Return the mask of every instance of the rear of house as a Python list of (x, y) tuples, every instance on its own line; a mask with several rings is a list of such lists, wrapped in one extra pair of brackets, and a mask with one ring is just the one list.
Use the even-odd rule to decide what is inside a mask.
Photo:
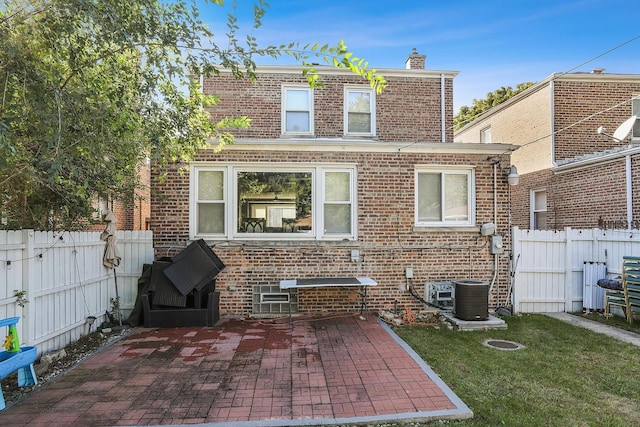
[[(636, 120), (627, 135), (618, 140), (611, 137), (617, 127), (633, 116), (640, 116), (640, 76), (628, 74), (609, 74), (600, 69), (589, 73), (553, 74), (510, 100), (490, 110), (456, 132), (454, 141), (468, 143), (492, 143), (508, 141), (520, 147), (512, 154), (512, 161), (521, 176), (520, 184), (512, 189), (511, 202), (513, 224), (521, 228), (559, 230), (566, 227), (623, 229), (640, 228), (640, 121)], [(598, 132), (599, 127), (605, 127), (604, 131)]]
[[(407, 62), (407, 69), (381, 69), (389, 87), (379, 95), (364, 81), (345, 70), (318, 67), (323, 86), (310, 89), (300, 67), (258, 66), (256, 82), (235, 79), (229, 72), (203, 81), (204, 92), (219, 95), (220, 103), (210, 110), (213, 121), (229, 116), (250, 116), (251, 128), (235, 133), (237, 141), (217, 154), (213, 148), (202, 150), (190, 164), (177, 163), (162, 171), (167, 179), (159, 181), (157, 171), (152, 177), (152, 200), (151, 219), (156, 257), (173, 255), (196, 239), (204, 239), (227, 267), (216, 279), (221, 315), (278, 316), (289, 312), (289, 295), (278, 287), (281, 280), (324, 277), (370, 277), (378, 283), (369, 292), (369, 309), (423, 308), (427, 283), (469, 279), (492, 283), (491, 305), (503, 304), (507, 293), (508, 248), (489, 248), (490, 237), (480, 234), (481, 224), (495, 223), (497, 235), (508, 235), (508, 185), (505, 178), (513, 145), (452, 144), (453, 79), (457, 72), (424, 70), (424, 57), (414, 52)], [(360, 300), (353, 290), (320, 288), (293, 295), (291, 310), (302, 313), (353, 312), (360, 309)]]

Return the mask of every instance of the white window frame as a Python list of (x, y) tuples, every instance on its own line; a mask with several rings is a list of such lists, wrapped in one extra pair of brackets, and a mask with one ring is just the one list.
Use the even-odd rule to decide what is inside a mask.
[[(229, 218), (228, 211), (229, 200), (228, 185), (228, 171), (226, 167), (221, 167), (204, 166), (196, 168), (192, 167), (190, 173), (190, 208), (189, 212), (190, 232), (191, 236), (205, 235), (209, 237), (223, 237), (228, 229)], [(199, 172), (204, 172), (222, 172), (223, 176), (223, 199), (216, 202), (224, 205), (225, 221), (223, 229), (226, 231), (222, 233), (198, 233), (197, 227), (198, 225), (198, 207), (200, 203), (206, 203), (211, 201), (198, 199), (198, 190)]]
[(631, 133), (632, 139), (640, 139), (640, 94), (633, 94), (634, 98), (632, 100), (632, 115), (635, 115), (637, 117), (636, 122), (632, 128), (632, 132)]
[[(420, 227), (468, 227), (475, 226), (476, 219), (475, 186), (475, 168), (472, 166), (454, 166), (432, 165), (427, 165), (421, 166), (419, 165), (415, 167), (414, 180), (415, 195), (414, 206), (414, 218), (415, 226)], [(419, 175), (424, 173), (439, 174), (443, 176), (450, 174), (462, 174), (467, 176), (467, 210), (467, 220), (463, 221), (419, 221)], [(443, 196), (445, 193), (445, 180), (441, 179), (442, 191)], [(443, 199), (440, 206), (444, 206)]]
[[(314, 91), (307, 85), (300, 85), (288, 84), (282, 86), (281, 91), (281, 134), (284, 136), (310, 136), (314, 135)], [(287, 131), (287, 111), (308, 112), (309, 116), (309, 131)], [(304, 91), (308, 92), (308, 108), (305, 110), (291, 110), (287, 109), (287, 92), (291, 90), (300, 91)]]
[[(367, 86), (359, 85), (344, 85), (344, 135), (357, 136), (376, 136), (376, 103), (375, 90), (374, 90)], [(349, 130), (349, 95), (355, 92), (369, 94), (370, 98), (370, 125), (371, 127), (369, 132), (354, 132)]]
[(492, 133), (491, 126), (483, 127), (480, 131), (480, 142), (483, 143), (492, 143)]
[[(357, 240), (357, 169), (355, 164), (313, 164), (309, 165), (289, 164), (241, 163), (220, 165), (204, 162), (191, 164), (190, 173), (190, 204), (189, 226), (191, 239), (226, 240), (325, 240), (330, 241)], [(311, 204), (312, 220), (312, 230), (307, 233), (276, 233), (254, 232), (238, 232), (234, 225), (238, 223), (238, 210), (237, 189), (238, 173), (250, 171), (265, 172), (310, 172), (312, 177), (312, 200)], [(198, 222), (197, 213), (198, 204), (202, 202), (197, 200), (198, 178), (199, 171), (219, 171), (224, 170), (224, 186), (225, 218), (224, 233), (198, 233), (197, 226)], [(348, 172), (350, 177), (350, 211), (351, 230), (347, 233), (325, 233), (323, 215), (325, 203), (325, 176), (326, 172)]]
[[(545, 215), (548, 211), (548, 193), (546, 188), (538, 188), (530, 190), (530, 226), (532, 230), (539, 229), (544, 229), (542, 228), (538, 228), (536, 222), (536, 213), (545, 212)], [(536, 205), (536, 194), (545, 192), (546, 196), (546, 201), (544, 209), (539, 209)]]
[[(320, 185), (320, 189), (319, 198), (321, 202), (317, 211), (322, 214), (318, 215), (320, 227), (319, 228), (324, 236), (334, 239), (338, 239), (342, 240), (347, 239), (352, 241), (355, 237), (357, 228), (356, 225), (357, 218), (356, 213), (356, 198), (355, 200), (356, 191), (355, 168), (346, 168), (333, 167), (329, 168), (322, 168), (320, 172), (322, 177), (319, 183)], [(351, 232), (347, 233), (327, 233), (325, 229), (324, 216), (324, 212), (325, 206), (330, 204), (335, 205), (343, 205), (348, 204), (350, 207), (350, 216)], [(325, 200), (326, 194), (326, 190), (325, 185), (326, 181), (325, 177), (328, 172), (348, 173), (350, 178), (349, 193), (349, 201), (329, 201)]]

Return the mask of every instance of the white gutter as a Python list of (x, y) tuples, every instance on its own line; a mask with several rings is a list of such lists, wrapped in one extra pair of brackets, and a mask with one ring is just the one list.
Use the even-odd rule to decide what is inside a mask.
[(555, 128), (555, 93), (555, 80), (551, 80), (549, 85), (550, 91), (550, 112), (551, 134), (551, 155), (552, 163), (554, 167), (558, 166), (556, 161), (555, 154), (556, 135)]
[(445, 105), (445, 75), (440, 73), (441, 95), (441, 142), (446, 142), (446, 123), (445, 116), (446, 112)]
[(586, 159), (565, 164), (554, 168), (553, 173), (558, 175), (564, 173), (587, 168), (595, 165), (607, 163), (622, 159), (622, 158), (635, 155), (640, 153), (640, 146), (603, 155), (594, 156)]

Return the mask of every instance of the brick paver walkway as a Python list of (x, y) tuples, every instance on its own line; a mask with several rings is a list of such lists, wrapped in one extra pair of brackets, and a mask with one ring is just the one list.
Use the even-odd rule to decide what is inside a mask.
[(387, 422), (394, 421), (424, 421), (447, 418), (469, 418), (472, 414), (464, 403), (386, 326), (372, 316), (365, 321), (356, 316), (343, 316), (334, 318), (298, 320), (290, 324), (285, 321), (223, 320), (213, 328), (195, 328), (139, 329), (89, 358), (56, 381), (48, 384), (0, 413), (0, 426), (30, 426), (167, 425), (198, 424), (233, 426), (280, 426)]

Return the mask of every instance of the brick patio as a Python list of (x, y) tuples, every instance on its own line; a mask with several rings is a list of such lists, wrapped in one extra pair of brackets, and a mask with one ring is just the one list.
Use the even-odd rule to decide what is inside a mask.
[(214, 327), (151, 329), (140, 328), (89, 358), (54, 382), (49, 383), (0, 413), (0, 426), (172, 425), (201, 424), (216, 426), (278, 426), (423, 421), (470, 418), (472, 414), (468, 407), (438, 378), (424, 362), (385, 325), (372, 316), (365, 320), (356, 315), (345, 315), (331, 318), (299, 319), (290, 324), (284, 319), (262, 321), (223, 319)]

